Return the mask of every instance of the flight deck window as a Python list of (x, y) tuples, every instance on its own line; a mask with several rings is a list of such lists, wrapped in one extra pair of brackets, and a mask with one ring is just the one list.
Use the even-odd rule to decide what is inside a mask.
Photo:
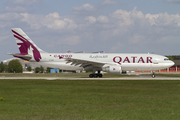
[(166, 61), (170, 59), (166, 58), (164, 60)]

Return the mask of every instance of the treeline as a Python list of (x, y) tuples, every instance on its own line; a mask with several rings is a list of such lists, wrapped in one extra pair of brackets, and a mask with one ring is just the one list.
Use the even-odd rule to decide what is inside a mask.
[(167, 57), (171, 60), (180, 60), (180, 55), (174, 55), (170, 56), (165, 56)]
[(23, 71), (23, 69), (21, 63), (17, 60), (11, 60), (8, 64), (8, 65), (2, 63), (4, 62), (1, 62), (0, 67), (0, 72), (4, 72), (15, 73), (22, 73)]
[[(6, 73), (22, 73), (23, 71), (23, 67), (19, 61), (17, 60), (11, 60), (7, 65), (2, 62), (0, 64), (0, 72), (3, 73), (1, 72)], [(45, 73), (43, 72), (49, 73), (51, 68), (48, 67), (45, 71), (44, 69), (41, 65), (40, 67), (36, 67), (34, 71), (36, 73)], [(32, 70), (30, 66), (28, 68), (27, 66), (27, 71), (31, 71)]]

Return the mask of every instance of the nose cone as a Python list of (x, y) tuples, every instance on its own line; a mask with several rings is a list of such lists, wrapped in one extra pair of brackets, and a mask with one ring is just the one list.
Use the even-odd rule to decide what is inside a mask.
[(170, 64), (171, 64), (171, 66), (175, 65), (175, 64), (172, 60)]
[(175, 63), (173, 61), (169, 61), (169, 62), (164, 64), (164, 66), (168, 68), (169, 67), (173, 66)]

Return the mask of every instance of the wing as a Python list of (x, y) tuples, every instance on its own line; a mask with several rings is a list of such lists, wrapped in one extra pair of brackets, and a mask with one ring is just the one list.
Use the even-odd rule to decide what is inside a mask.
[(78, 65), (81, 67), (85, 68), (86, 67), (90, 66), (97, 67), (101, 67), (106, 64), (108, 63), (98, 61), (94, 61), (85, 59), (81, 59), (71, 58), (67, 58), (65, 59), (66, 63), (66, 64), (71, 63), (71, 65), (77, 66)]

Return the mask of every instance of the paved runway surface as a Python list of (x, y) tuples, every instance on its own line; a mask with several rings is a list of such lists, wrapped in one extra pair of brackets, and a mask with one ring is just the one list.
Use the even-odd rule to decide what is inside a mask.
[(0, 80), (11, 79), (38, 79), (53, 80), (180, 80), (180, 77), (160, 77), (156, 76), (158, 77), (153, 78), (149, 76), (141, 76), (139, 77), (128, 77), (112, 78), (78, 78), (62, 77), (0, 77)]

